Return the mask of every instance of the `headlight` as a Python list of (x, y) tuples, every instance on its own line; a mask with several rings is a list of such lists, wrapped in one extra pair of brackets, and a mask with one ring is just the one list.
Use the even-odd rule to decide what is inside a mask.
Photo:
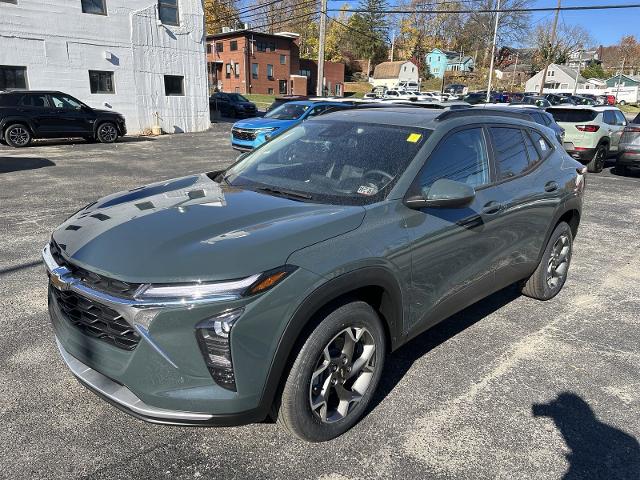
[(197, 282), (185, 284), (171, 284), (167, 285), (155, 284), (149, 284), (142, 287), (134, 296), (138, 299), (157, 299), (164, 300), (168, 299), (185, 301), (221, 297), (229, 297), (238, 298), (261, 293), (273, 287), (294, 271), (295, 267), (286, 265), (270, 271), (235, 280), (216, 282)]
[(262, 128), (256, 129), (256, 132), (259, 133), (269, 133), (274, 131), (278, 129), (277, 127), (271, 127), (269, 128)]

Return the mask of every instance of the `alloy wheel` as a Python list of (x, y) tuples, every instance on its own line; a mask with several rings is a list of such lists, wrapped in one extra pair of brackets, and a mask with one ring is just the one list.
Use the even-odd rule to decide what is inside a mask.
[(603, 169), (605, 164), (607, 153), (607, 148), (603, 146), (598, 149), (597, 154), (597, 161), (598, 169), (601, 170)]
[(567, 234), (562, 234), (554, 243), (548, 263), (547, 272), (547, 285), (552, 289), (557, 288), (564, 280), (567, 274), (570, 258), (571, 245), (570, 240)]
[(9, 132), (9, 138), (11, 143), (17, 146), (23, 146), (27, 144), (30, 139), (30, 135), (28, 131), (23, 127), (18, 126), (12, 128)]
[(373, 378), (376, 367), (376, 347), (374, 339), (370, 332), (364, 327), (348, 327), (336, 335), (325, 347), (317, 360), (311, 378), (309, 394), (309, 400), (312, 412), (324, 423), (333, 423), (346, 417), (365, 394)]
[(104, 142), (109, 143), (114, 141), (117, 139), (118, 133), (115, 127), (111, 124), (103, 124), (99, 129), (99, 138)]

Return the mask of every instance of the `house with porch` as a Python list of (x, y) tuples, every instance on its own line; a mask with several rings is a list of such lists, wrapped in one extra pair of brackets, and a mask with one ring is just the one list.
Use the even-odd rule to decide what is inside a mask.
[(426, 55), (426, 63), (429, 69), (429, 73), (435, 77), (442, 79), (447, 71), (464, 72), (473, 72), (475, 68), (475, 62), (473, 58), (474, 57), (466, 56), (461, 52), (449, 51), (435, 48)]

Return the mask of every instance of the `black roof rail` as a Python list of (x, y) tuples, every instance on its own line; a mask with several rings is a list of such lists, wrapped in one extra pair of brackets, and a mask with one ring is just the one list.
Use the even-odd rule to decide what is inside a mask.
[(435, 120), (440, 121), (456, 118), (478, 116), (494, 116), (512, 118), (531, 121), (531, 118), (526, 114), (515, 111), (509, 111), (505, 109), (492, 108), (467, 108), (465, 109), (460, 109), (448, 110), (439, 115)]

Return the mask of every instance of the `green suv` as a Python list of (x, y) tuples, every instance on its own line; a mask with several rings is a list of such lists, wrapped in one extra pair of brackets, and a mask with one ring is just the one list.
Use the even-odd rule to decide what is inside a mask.
[(105, 197), (82, 208), (56, 229), (42, 254), (49, 274), (49, 310), (61, 356), (80, 382), (116, 406), (137, 417), (156, 423), (187, 425), (238, 425), (274, 418), (295, 435), (310, 441), (325, 441), (346, 432), (364, 414), (380, 380), (387, 354), (452, 314), (506, 286), (518, 282), (524, 294), (544, 301), (558, 294), (566, 279), (580, 217), (585, 180), (582, 166), (568, 156), (549, 129), (508, 112), (456, 111), (440, 112), (416, 107), (357, 108), (328, 114), (297, 125), (239, 160), (228, 169), (161, 182)]

